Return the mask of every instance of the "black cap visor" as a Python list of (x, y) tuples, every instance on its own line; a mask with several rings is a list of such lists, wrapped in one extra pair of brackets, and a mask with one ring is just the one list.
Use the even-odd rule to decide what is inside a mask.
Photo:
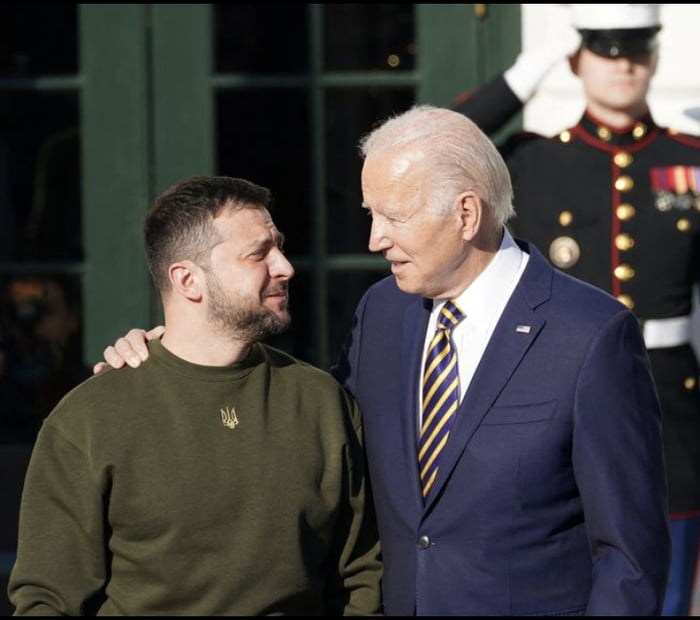
[(649, 54), (657, 50), (658, 46), (657, 34), (661, 27), (652, 27), (648, 28), (596, 30), (579, 29), (582, 39), (582, 46), (599, 55), (612, 58), (636, 56), (642, 54)]

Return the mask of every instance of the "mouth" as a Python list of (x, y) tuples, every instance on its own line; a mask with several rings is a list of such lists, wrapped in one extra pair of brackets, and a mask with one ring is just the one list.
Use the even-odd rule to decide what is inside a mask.
[(396, 273), (402, 270), (405, 266), (409, 264), (407, 261), (388, 261), (390, 262), (390, 266), (392, 273)]
[(287, 302), (288, 300), (288, 289), (277, 289), (268, 292), (265, 294), (265, 298), (270, 299)]

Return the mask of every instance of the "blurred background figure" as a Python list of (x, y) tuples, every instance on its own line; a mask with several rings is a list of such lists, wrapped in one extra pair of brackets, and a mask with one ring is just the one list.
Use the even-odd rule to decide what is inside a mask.
[(700, 507), (700, 393), (698, 389), (698, 362), (691, 340), (691, 319), (694, 291), (700, 277), (700, 138), (657, 125), (651, 113), (647, 95), (659, 61), (660, 4), (571, 5), (571, 25), (551, 50), (522, 51), (512, 66), (478, 91), (461, 96), (455, 107), (490, 132), (495, 132), (532, 97), (548, 71), (566, 56), (572, 73), (582, 81), (586, 107), (578, 122), (549, 138), (533, 132), (519, 132), (506, 138), (500, 145), (513, 177), (517, 217), (511, 225), (516, 235), (534, 242), (556, 267), (607, 290), (636, 312), (642, 326), (663, 410), (664, 442), (669, 481), (673, 563), (663, 615), (689, 615), (697, 556)]
[(80, 335), (80, 303), (79, 286), (69, 275), (53, 275), (49, 276), (16, 277), (5, 279), (2, 288), (2, 327), (0, 334), (0, 443), (32, 443), (43, 419), (63, 395), (89, 375), (88, 370), (82, 359), (82, 345)]

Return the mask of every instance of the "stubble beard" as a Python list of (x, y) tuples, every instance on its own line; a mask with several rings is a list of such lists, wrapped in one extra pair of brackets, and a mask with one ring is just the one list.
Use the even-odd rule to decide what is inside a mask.
[[(261, 306), (255, 306), (255, 300), (248, 298), (243, 298), (237, 303), (223, 291), (218, 282), (210, 280), (207, 284), (209, 300), (209, 320), (221, 330), (225, 336), (233, 340), (241, 340), (252, 344), (284, 332), (289, 326), (291, 322), (291, 317), (288, 310), (288, 302), (281, 303), (278, 313)], [(287, 283), (279, 284), (287, 292)]]

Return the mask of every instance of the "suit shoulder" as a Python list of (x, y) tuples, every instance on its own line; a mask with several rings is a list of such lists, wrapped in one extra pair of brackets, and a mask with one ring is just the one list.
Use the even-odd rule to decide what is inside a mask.
[(554, 268), (553, 289), (560, 292), (560, 298), (565, 301), (574, 313), (586, 314), (592, 312), (599, 316), (605, 315), (611, 316), (622, 311), (629, 311), (625, 305), (608, 292), (590, 283)]
[(363, 297), (368, 298), (394, 299), (406, 301), (416, 296), (415, 295), (404, 292), (397, 286), (395, 277), (393, 275), (389, 275), (370, 285)]

